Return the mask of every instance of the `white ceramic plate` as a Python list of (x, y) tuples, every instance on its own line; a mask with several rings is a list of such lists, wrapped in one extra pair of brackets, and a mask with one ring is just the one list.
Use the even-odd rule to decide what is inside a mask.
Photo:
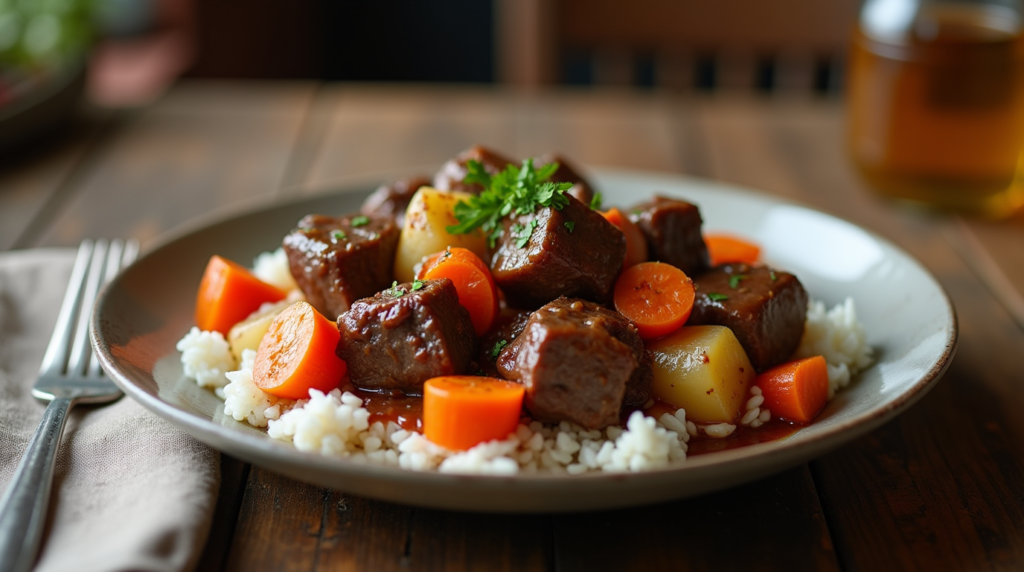
[(616, 170), (597, 170), (592, 180), (610, 205), (630, 206), (657, 192), (686, 199), (700, 206), (707, 230), (732, 231), (760, 242), (766, 260), (797, 275), (813, 297), (833, 305), (852, 295), (878, 361), (835, 398), (813, 424), (782, 440), (693, 457), (672, 468), (639, 474), (491, 477), (423, 473), (364, 464), (299, 452), (286, 443), (270, 440), (264, 432), (224, 416), (222, 401), (183, 376), (174, 343), (191, 328), (194, 295), (205, 264), (213, 253), (247, 263), (259, 252), (275, 248), (300, 217), (307, 213), (342, 214), (357, 210), (366, 191), (336, 194), (271, 205), (241, 214), (197, 222), (162, 242), (111, 284), (99, 298), (93, 321), (93, 340), (105, 368), (128, 395), (197, 438), (236, 457), (304, 481), (393, 502), (461, 510), (530, 512), (584, 510), (629, 506), (694, 495), (754, 480), (816, 457), (874, 429), (905, 410), (932, 387), (952, 360), (957, 334), (955, 311), (943, 290), (922, 266), (897, 247), (843, 220), (760, 194), (695, 179)]

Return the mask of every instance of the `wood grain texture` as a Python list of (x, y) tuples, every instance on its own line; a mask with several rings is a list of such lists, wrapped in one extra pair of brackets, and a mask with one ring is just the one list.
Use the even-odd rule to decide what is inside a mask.
[(815, 493), (815, 486), (806, 467), (802, 466), (777, 475), (732, 489), (695, 498), (634, 509), (588, 514), (554, 516), (556, 568), (559, 572), (603, 570), (630, 571), (670, 570), (715, 571), (724, 570), (839, 570), (830, 535)]
[(256, 197), (275, 195), (282, 184), (292, 150), (315, 87), (314, 83), (274, 84), (187, 82), (171, 91), (163, 101), (129, 119), (115, 138), (94, 157), (75, 189), (74, 195), (35, 243), (45, 245), (70, 245), (87, 236), (118, 236), (139, 238), (144, 242), (174, 226), (225, 205), (237, 204)]

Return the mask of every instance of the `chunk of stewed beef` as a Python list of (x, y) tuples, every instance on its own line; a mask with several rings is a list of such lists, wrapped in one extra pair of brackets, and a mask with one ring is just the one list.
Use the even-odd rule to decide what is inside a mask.
[(615, 281), (623, 265), (626, 245), (623, 233), (596, 211), (572, 197), (568, 197), (568, 204), (560, 210), (550, 207), (542, 207), (529, 214), (505, 217), (502, 235), (491, 250), (490, 265), (493, 277), (504, 292), (509, 305), (522, 308), (535, 308), (560, 296), (578, 297), (604, 304), (610, 302)]
[(800, 343), (805, 324), (808, 296), (800, 281), (792, 274), (763, 266), (751, 266), (743, 264), (729, 264), (716, 267), (696, 277), (694, 281), (697, 289), (694, 306), (687, 325), (720, 325), (729, 327), (736, 336), (756, 370), (760, 371), (789, 360)]
[(635, 206), (631, 209), (630, 219), (637, 224), (647, 239), (650, 260), (664, 262), (677, 267), (692, 277), (708, 269), (710, 265), (707, 248), (704, 242), (701, 229), (702, 221), (698, 207), (685, 201), (656, 196), (652, 200)]
[(589, 429), (595, 429), (618, 423), (623, 405), (640, 406), (650, 398), (652, 374), (651, 364), (634, 326), (620, 314), (584, 300), (560, 298), (533, 312), (519, 336), (500, 353), (496, 367), (504, 377), (524, 384), (526, 406), (535, 418), (548, 422), (571, 421)]
[(363, 215), (393, 218), (396, 226), (401, 229), (404, 219), (405, 213), (414, 193), (422, 186), (428, 186), (432, 183), (429, 178), (422, 176), (416, 176), (397, 180), (379, 187), (364, 200), (360, 210)]
[(537, 157), (534, 162), (537, 167), (557, 162), (559, 166), (549, 180), (553, 182), (568, 182), (573, 183), (573, 187), (566, 192), (585, 204), (590, 205), (594, 195), (593, 187), (578, 173), (564, 157), (553, 153), (549, 153)]
[(469, 313), (458, 301), (458, 295), (451, 279), (444, 278), (396, 285), (371, 297), (356, 301), (348, 312), (341, 315), (337, 321), (341, 337), (336, 354), (347, 363), (351, 381), (357, 387), (375, 390), (400, 390), (407, 393), (421, 393), (423, 381), (437, 376), (467, 374), (477, 351), (477, 341)]
[(479, 368), (485, 376), (502, 377), (496, 368), (496, 360), (501, 351), (517, 338), (522, 331), (532, 312), (504, 307), (490, 330), (481, 337), (478, 361)]
[(467, 149), (445, 163), (434, 176), (433, 187), (439, 190), (449, 190), (460, 191), (478, 194), (484, 190), (480, 184), (467, 184), (463, 182), (468, 170), (468, 161), (473, 160), (480, 162), (487, 173), (495, 175), (505, 169), (513, 160), (485, 147), (477, 145)]
[(391, 218), (357, 215), (334, 217), (319, 215), (308, 215), (299, 221), (297, 228), (284, 237), (283, 246), (288, 257), (291, 273), (308, 300), (318, 311), (332, 320), (347, 310), (354, 301), (374, 294), (392, 283), (391, 270), (400, 232)]

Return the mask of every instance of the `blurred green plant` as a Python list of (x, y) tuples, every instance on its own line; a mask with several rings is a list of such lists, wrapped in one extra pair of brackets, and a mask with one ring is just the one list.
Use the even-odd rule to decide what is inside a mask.
[(0, 0), (0, 76), (21, 75), (35, 75), (71, 60), (82, 58), (94, 37), (94, 22), (97, 0)]

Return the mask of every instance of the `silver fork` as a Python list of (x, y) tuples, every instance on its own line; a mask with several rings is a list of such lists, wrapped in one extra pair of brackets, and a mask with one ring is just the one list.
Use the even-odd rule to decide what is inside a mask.
[(59, 312), (56, 326), (44, 356), (38, 379), (32, 390), (34, 396), (49, 403), (6, 492), (0, 502), (0, 569), (20, 572), (29, 570), (34, 564), (46, 518), (56, 456), (68, 412), (75, 405), (81, 403), (106, 403), (117, 399), (122, 393), (103, 373), (92, 353), (89, 338), (90, 316), (98, 289), (123, 267), (131, 263), (138, 253), (138, 242), (128, 241), (84, 240), (79, 249), (65, 296)]

